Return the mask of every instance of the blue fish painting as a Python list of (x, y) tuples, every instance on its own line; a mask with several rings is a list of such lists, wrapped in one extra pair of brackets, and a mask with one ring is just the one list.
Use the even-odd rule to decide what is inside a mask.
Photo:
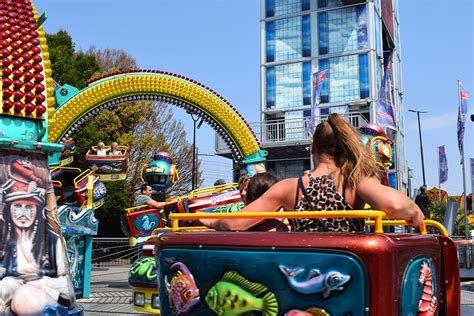
[(322, 293), (323, 297), (325, 298), (329, 297), (331, 291), (340, 291), (345, 290), (343, 286), (351, 279), (350, 275), (346, 275), (336, 271), (332, 271), (322, 274), (319, 270), (315, 269), (310, 270), (308, 277), (304, 280), (298, 279), (296, 278), (306, 270), (302, 268), (291, 268), (281, 265), (279, 265), (280, 270), (287, 279), (291, 288), (300, 293), (305, 294), (311, 294)]

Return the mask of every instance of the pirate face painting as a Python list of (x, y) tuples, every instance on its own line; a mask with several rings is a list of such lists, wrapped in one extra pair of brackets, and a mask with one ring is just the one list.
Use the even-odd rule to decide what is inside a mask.
[(15, 226), (22, 228), (27, 228), (31, 227), (36, 217), (37, 211), (37, 206), (29, 201), (19, 201), (11, 205), (10, 210), (11, 214), (10, 215)]
[(50, 179), (46, 156), (41, 154), (19, 155), (14, 152), (0, 154), (0, 227), (0, 253), (4, 253), (0, 260), (0, 314), (35, 314), (42, 313), (50, 307), (58, 304), (68, 309), (74, 307), (74, 292), (69, 274), (63, 238), (60, 233), (53, 188)]

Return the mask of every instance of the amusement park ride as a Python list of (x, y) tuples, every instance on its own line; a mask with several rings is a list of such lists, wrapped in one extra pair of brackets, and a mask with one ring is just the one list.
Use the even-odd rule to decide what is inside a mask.
[[(426, 221), (419, 227), (420, 234), (404, 233), (400, 234), (384, 233), (383, 226), (406, 225), (405, 221), (387, 220), (383, 211), (286, 212), (284, 217), (349, 217), (366, 219), (366, 225), (375, 227), (364, 233), (219, 232), (193, 225), (199, 218), (280, 218), (281, 214), (264, 212), (254, 213), (218, 213), (218, 206), (238, 202), (240, 198), (234, 185), (193, 191), (189, 196), (175, 198), (163, 212), (141, 208), (125, 211), (124, 222), (132, 245), (143, 244), (144, 256), (131, 267), (129, 281), (134, 290), (133, 304), (137, 308), (165, 315), (243, 315), (247, 314), (286, 315), (460, 315), (460, 284), (456, 246), (438, 222)], [(63, 166), (71, 161), (71, 133), (100, 111), (126, 102), (138, 100), (161, 100), (200, 115), (228, 144), (235, 158), (251, 175), (265, 170), (265, 151), (261, 150), (255, 135), (233, 106), (213, 90), (189, 78), (162, 71), (129, 71), (108, 75), (91, 82), (81, 91), (67, 85), (54, 90), (46, 38), (42, 25), (45, 16), (39, 16), (30, 0), (0, 1), (0, 47), (2, 71), (2, 102), (0, 110), (0, 204), (0, 314), (56, 314), (81, 315), (83, 311), (74, 298), (88, 295), (87, 279), (90, 268), (92, 236), (97, 233), (98, 223), (92, 211), (101, 205), (106, 191), (103, 182), (124, 179), (129, 155), (125, 147), (116, 158), (88, 154), (87, 165), (94, 170), (82, 170)], [(161, 153), (144, 170), (143, 179), (162, 193), (179, 178), (171, 157)], [(367, 126), (363, 141), (374, 151), (374, 157), (384, 169), (391, 155), (390, 141), (379, 127)], [(440, 235), (426, 235), (426, 225), (437, 227)]]

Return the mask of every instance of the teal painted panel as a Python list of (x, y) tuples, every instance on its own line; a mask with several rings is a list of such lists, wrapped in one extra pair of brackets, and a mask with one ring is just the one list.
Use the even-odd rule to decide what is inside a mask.
[(86, 236), (70, 235), (65, 235), (65, 238), (67, 246), (67, 253), (69, 264), (69, 270), (71, 274), (74, 288), (76, 296), (76, 298), (83, 298), (84, 280), (85, 263), (86, 241)]
[[(432, 259), (424, 257), (414, 260), (408, 267), (404, 275), (400, 307), (401, 315), (412, 316), (418, 315), (418, 309), (430, 309), (434, 311), (428, 315), (438, 315), (437, 311), (438, 307), (439, 292), (438, 288), (437, 272)], [(420, 301), (424, 290), (432, 295), (425, 295), (425, 298), (420, 306)]]
[[(363, 264), (354, 256), (347, 252), (304, 252), (297, 249), (290, 251), (260, 251), (240, 249), (228, 250), (169, 248), (164, 248), (158, 253), (157, 260), (159, 268), (160, 299), (163, 315), (172, 315), (165, 279), (172, 280), (175, 272), (170, 272), (170, 266), (177, 262), (183, 263), (190, 271), (200, 291), (200, 302), (188, 312), (193, 315), (211, 315), (215, 314), (210, 310), (205, 298), (211, 288), (222, 279), (225, 272), (234, 271), (247, 280), (264, 285), (270, 292), (274, 294), (278, 302), (278, 316), (293, 310), (299, 310), (304, 311), (312, 307), (317, 307), (326, 310), (331, 316), (344, 315), (363, 316), (368, 302), (368, 286), (366, 280), (367, 276)], [(328, 278), (330, 271), (337, 272), (351, 279), (340, 287), (334, 287), (326, 298), (323, 290), (333, 279)], [(292, 284), (288, 281), (292, 280), (282, 272), (281, 266), (291, 269), (302, 269), (299, 275), (295, 276)], [(310, 276), (310, 271), (318, 269), (321, 275)]]

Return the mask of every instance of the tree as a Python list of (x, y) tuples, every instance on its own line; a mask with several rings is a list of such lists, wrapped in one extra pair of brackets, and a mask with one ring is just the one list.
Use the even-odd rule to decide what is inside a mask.
[(71, 37), (64, 29), (55, 34), (46, 34), (52, 70), (52, 77), (59, 85), (69, 84), (79, 89), (85, 88), (85, 82), (90, 79), (93, 75), (99, 71), (99, 65), (95, 58), (91, 55), (87, 55), (81, 52), (75, 52), (74, 45)]
[[(104, 206), (95, 211), (101, 223), (100, 235), (121, 236), (122, 234), (117, 228), (124, 209), (132, 205), (133, 195), (136, 190), (142, 183), (140, 177), (141, 169), (144, 163), (151, 162), (156, 151), (166, 151), (171, 154), (182, 178), (169, 190), (169, 194), (180, 195), (189, 193), (190, 184), (192, 176), (192, 146), (186, 140), (186, 133), (181, 122), (176, 120), (169, 105), (161, 102), (141, 102), (126, 103), (112, 109), (102, 111), (79, 129), (73, 133), (72, 138), (76, 141), (77, 147), (74, 159), (76, 166), (83, 168), (85, 155), (88, 149), (100, 141), (109, 144), (113, 141), (130, 147), (131, 159), (127, 181), (105, 183), (108, 190)], [(61, 85), (68, 83), (80, 89), (84, 87), (86, 81), (101, 75), (125, 70), (138, 69), (135, 59), (123, 50), (109, 48), (102, 50), (92, 47), (85, 53), (75, 51), (72, 39), (66, 31), (61, 30), (56, 34), (48, 35), (48, 43), (53, 71), (53, 78)], [(198, 174), (199, 184), (202, 181)], [(104, 228), (112, 228), (105, 232)]]

